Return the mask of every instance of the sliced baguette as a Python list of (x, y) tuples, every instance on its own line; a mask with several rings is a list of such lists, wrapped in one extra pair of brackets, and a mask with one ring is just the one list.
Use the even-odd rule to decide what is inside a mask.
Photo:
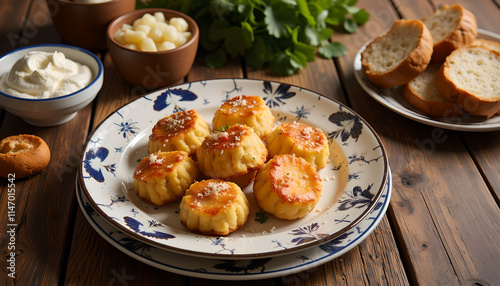
[(419, 20), (406, 20), (402, 19), (395, 22), (388, 32), (374, 39), (361, 54), (361, 61), (363, 69), (368, 79), (374, 84), (381, 87), (388, 88), (406, 84), (412, 79), (425, 70), (431, 58), (433, 46), (432, 36), (426, 26)]
[[(493, 41), (484, 39), (478, 39), (476, 38), (471, 45), (474, 46), (483, 46), (491, 50), (492, 50), (496, 51), (500, 53), (500, 43), (498, 42)], [(499, 109), (496, 114), (499, 115), (500, 115), (500, 109)]]
[(500, 43), (489, 40), (483, 39), (475, 39), (471, 45), (474, 46), (483, 46), (491, 50), (493, 50), (499, 52), (500, 52)]
[(427, 115), (439, 117), (453, 117), (465, 113), (458, 105), (447, 100), (440, 94), (437, 88), (436, 81), (440, 66), (440, 64), (429, 64), (426, 70), (406, 84), (403, 91), (404, 96), (408, 103)]
[(485, 116), (488, 118), (494, 115), (500, 110), (500, 53), (489, 49), (483, 46), (466, 46), (458, 49), (452, 52), (441, 67), (437, 77), (437, 88), (444, 98), (452, 102), (456, 102), (459, 106), (467, 112), (473, 115)]
[(450, 6), (445, 5), (439, 10), (437, 10), (432, 14), (426, 17), (422, 20), (429, 30), (432, 36), (434, 44), (431, 62), (443, 62), (448, 55), (454, 50), (458, 48), (472, 43), (477, 35), (477, 24), (475, 16), (469, 11), (463, 8), (460, 4)]

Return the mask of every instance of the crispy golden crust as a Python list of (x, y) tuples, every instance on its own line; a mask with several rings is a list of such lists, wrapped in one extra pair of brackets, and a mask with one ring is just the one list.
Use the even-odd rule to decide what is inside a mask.
[(194, 181), (198, 175), (198, 170), (196, 164), (189, 154), (183, 151), (173, 151), (169, 152), (164, 152), (154, 153), (142, 159), (134, 171), (133, 177), (134, 179), (134, 190), (141, 199), (158, 205), (162, 205), (179, 199), (184, 195), (185, 191)]
[(408, 102), (410, 104), (427, 115), (439, 117), (452, 117), (464, 114), (464, 112), (458, 105), (447, 100), (443, 97), (441, 95), (437, 89), (436, 81), (440, 66), (437, 64), (430, 64), (424, 72), (405, 85), (403, 92), (405, 98)]
[[(422, 21), (427, 24), (426, 21), (434, 17), (438, 17), (442, 14), (446, 16), (447, 10), (457, 10), (459, 15), (456, 20), (456, 25), (454, 29), (440, 41), (434, 41), (433, 52), (431, 62), (438, 62), (442, 63), (452, 51), (458, 48), (472, 43), (477, 35), (477, 24), (475, 16), (469, 11), (463, 8), (460, 4), (450, 6), (443, 4), (443, 8), (424, 18)], [(445, 17), (443, 20), (450, 21), (450, 19)], [(432, 27), (429, 27), (432, 35)]]
[(244, 125), (235, 125), (230, 127), (225, 131), (216, 131), (206, 138), (202, 144), (197, 150), (196, 155), (199, 168), (202, 174), (210, 178), (218, 178), (231, 181), (251, 173), (261, 167), (267, 159), (267, 150), (263, 142), (254, 132), (252, 128)]
[(327, 138), (321, 129), (300, 123), (283, 123), (269, 134), (266, 140), (266, 146), (268, 150), (268, 158), (272, 158), (276, 155), (283, 154), (294, 154), (305, 159), (307, 161), (315, 166), (318, 170), (324, 168), (328, 162), (329, 154), (329, 148)]
[(264, 138), (272, 130), (275, 120), (271, 111), (262, 98), (258, 96), (252, 96), (242, 95), (230, 99), (223, 104), (216, 112), (214, 115), (213, 122), (214, 129), (220, 128), (229, 125), (229, 126), (239, 124), (248, 126), (254, 129), (254, 131), (259, 137)]
[[(380, 87), (389, 88), (405, 84), (425, 70), (431, 59), (433, 48), (433, 42), (432, 37), (427, 27), (419, 20), (406, 20), (402, 19), (395, 22), (391, 29), (385, 34), (374, 39), (361, 54), (361, 60), (363, 69), (367, 77), (371, 82)], [(376, 43), (394, 30), (401, 26), (409, 27), (407, 29), (420, 29), (420, 33), (418, 37), (418, 42), (409, 55), (400, 61), (399, 64), (390, 70), (382, 71), (384, 72), (375, 71), (373, 66), (369, 63), (368, 59), (373, 53), (376, 48)], [(380, 53), (382, 51), (375, 51)]]
[(493, 41), (484, 39), (480, 39), (476, 38), (472, 43), (471, 46), (482, 46), (488, 49), (496, 51), (500, 53), (500, 43), (498, 42)]
[(161, 151), (174, 151), (178, 150), (187, 152), (191, 155), (195, 154), (196, 150), (203, 141), (205, 137), (210, 134), (210, 127), (203, 117), (194, 110), (189, 110), (187, 111), (183, 111), (167, 116), (159, 120), (152, 129), (152, 133), (149, 138), (148, 145), (148, 153), (153, 153)]
[(292, 220), (303, 217), (313, 210), (321, 196), (322, 190), (322, 180), (314, 167), (302, 158), (287, 154), (282, 154), (274, 157), (263, 166), (257, 173), (253, 189), (256, 200), (260, 207), (267, 212), (281, 219)]
[[(488, 87), (491, 84), (496, 84), (496, 82), (484, 82), (484, 77), (481, 84), (475, 74), (471, 75), (465, 70), (484, 71), (488, 65), (484, 60), (479, 60), (477, 64), (472, 61), (465, 64), (459, 58), (460, 54), (468, 54), (471, 58), (482, 55), (487, 55), (491, 57), (491, 61), (496, 63), (496, 67), (500, 61), (500, 53), (482, 46), (466, 46), (458, 49), (452, 52), (447, 58), (445, 62), (441, 67), (437, 76), (437, 87), (442, 96), (451, 102), (455, 102), (465, 111), (473, 115), (484, 116), (489, 118), (500, 112), (500, 93), (496, 90), (489, 92), (496, 92), (496, 95), (489, 97), (473, 91), (468, 85), (479, 85), (483, 84)], [(494, 73), (498, 74), (498, 69), (492, 70), (490, 68), (491, 73), (487, 75), (495, 77)], [(470, 75), (474, 80), (468, 83), (465, 83)], [(460, 80), (453, 80), (453, 77), (460, 78)], [(460, 69), (459, 65), (465, 66)], [(484, 74), (480, 77), (483, 77), (487, 74)]]
[(8, 178), (10, 174), (14, 175), (16, 179), (30, 176), (40, 172), (47, 166), (50, 160), (50, 151), (48, 146), (44, 140), (38, 136), (25, 134), (21, 134), (19, 135), (9, 136), (0, 141), (0, 177)]
[(181, 201), (180, 208), (180, 219), (182, 224), (192, 231), (199, 232), (208, 235), (226, 235), (236, 230), (245, 224), (250, 214), (249, 203), (245, 195), (242, 191), (236, 184), (217, 179), (205, 180), (192, 184)]

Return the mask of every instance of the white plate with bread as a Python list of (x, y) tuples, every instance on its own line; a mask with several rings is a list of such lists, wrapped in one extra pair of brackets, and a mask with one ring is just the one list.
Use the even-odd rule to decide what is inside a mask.
[[(78, 180), (87, 199), (100, 216), (129, 236), (158, 248), (193, 256), (229, 259), (240, 259), (270, 257), (287, 254), (323, 244), (343, 234), (357, 225), (376, 207), (387, 183), (389, 170), (387, 154), (379, 137), (364, 119), (342, 104), (311, 91), (284, 83), (244, 79), (220, 79), (188, 83), (153, 92), (124, 106), (111, 115), (98, 126), (86, 144), (78, 171)], [(148, 142), (152, 129), (159, 120), (180, 111), (194, 109), (209, 123), (221, 105), (230, 99), (242, 95), (253, 95), (261, 97), (270, 108), (275, 119), (275, 128), (284, 123), (300, 122), (320, 129), (326, 134), (329, 151), (328, 164), (318, 172), (322, 184), (322, 194), (316, 206), (304, 217), (292, 220), (278, 219), (260, 208), (253, 193), (252, 184), (242, 189), (250, 203), (250, 216), (242, 227), (226, 235), (205, 235), (193, 232), (180, 222), (180, 199), (159, 206), (143, 200), (134, 191), (134, 170), (148, 154)], [(210, 126), (215, 132), (219, 127)]]
[(481, 132), (500, 130), (500, 84), (497, 79), (500, 78), (500, 35), (478, 28), (474, 15), (459, 5), (445, 6), (422, 20), (397, 20), (390, 30), (365, 44), (358, 52), (354, 60), (354, 73), (357, 80), (362, 87), (370, 96), (383, 105), (397, 113), (413, 120), (429, 125), (452, 130)]

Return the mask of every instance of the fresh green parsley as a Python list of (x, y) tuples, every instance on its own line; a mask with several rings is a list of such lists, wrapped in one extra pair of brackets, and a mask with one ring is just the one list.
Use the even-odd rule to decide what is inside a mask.
[(199, 0), (137, 0), (137, 9), (158, 7), (173, 9), (186, 13), (195, 19), (200, 29), (200, 46), (206, 53), (205, 61), (208, 67), (215, 68), (221, 67), (226, 64), (228, 57), (243, 57), (248, 65), (254, 68), (261, 68), (268, 65), (272, 71), (279, 75), (291, 75), (306, 67), (308, 62), (314, 61), (316, 55), (327, 58), (340, 57), (346, 54), (347, 50), (345, 44), (330, 41), (335, 30), (350, 33), (355, 33), (359, 26), (367, 22), (370, 15), (363, 9), (356, 7), (357, 0)]
[(269, 218), (269, 216), (265, 213), (267, 212), (261, 211), (260, 211), (256, 213), (256, 216), (255, 221), (260, 222), (262, 224), (266, 222)]
[(227, 123), (225, 126), (221, 126), (217, 128), (218, 131), (223, 132), (228, 130), (229, 129), (229, 125)]

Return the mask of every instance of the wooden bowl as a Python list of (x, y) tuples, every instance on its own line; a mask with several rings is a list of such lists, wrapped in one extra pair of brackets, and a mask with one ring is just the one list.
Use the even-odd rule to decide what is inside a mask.
[(54, 0), (51, 4), (52, 18), (53, 24), (63, 41), (68, 44), (73, 45), (92, 50), (99, 50), (106, 49), (106, 32), (108, 24), (117, 17), (135, 10), (136, 0), (113, 0), (106, 2), (89, 4), (76, 2), (67, 0)]
[[(195, 21), (190, 17), (180, 12), (168, 9), (150, 8), (152, 9), (140, 9), (119, 17), (111, 22), (108, 27), (107, 34), (107, 42), (108, 50), (114, 65), (120, 75), (128, 82), (133, 85), (142, 87), (151, 90), (171, 85), (178, 82), (188, 74), (194, 62), (198, 48), (199, 36), (199, 28)], [(121, 28), (123, 24), (128, 24), (132, 25), (135, 20), (140, 18), (147, 13), (152, 15), (156, 12), (162, 12), (167, 20), (174, 17), (181, 17), (185, 19), (189, 26), (188, 30), (192, 35), (190, 39), (184, 44), (172, 50), (153, 52), (149, 52), (130, 49), (118, 43), (113, 36), (116, 31)]]

